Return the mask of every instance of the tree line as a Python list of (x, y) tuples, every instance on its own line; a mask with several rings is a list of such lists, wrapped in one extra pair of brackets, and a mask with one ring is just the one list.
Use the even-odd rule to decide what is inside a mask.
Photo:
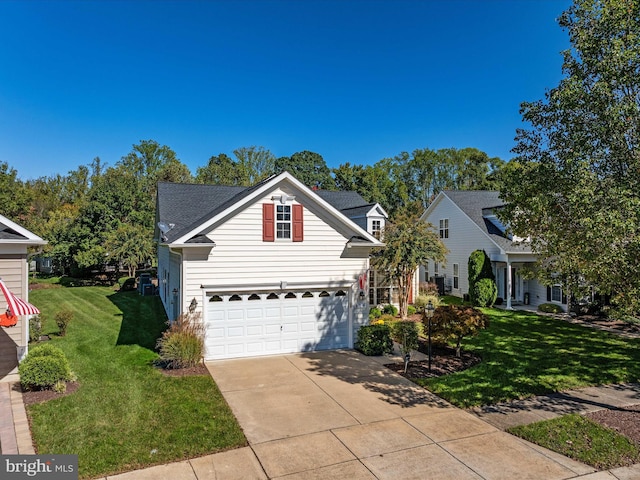
[(113, 166), (106, 165), (98, 158), (67, 173), (25, 181), (21, 181), (16, 170), (0, 161), (0, 202), (3, 206), (2, 214), (24, 226), (49, 242), (42, 253), (51, 258), (57, 273), (78, 275), (110, 265), (123, 265), (133, 276), (138, 266), (152, 263), (155, 257), (155, 245), (153, 241), (156, 191), (158, 181), (241, 186), (251, 186), (273, 175), (286, 170), (310, 188), (358, 191), (367, 201), (380, 203), (392, 216), (407, 210), (422, 212), (439, 191), (446, 189), (499, 189), (499, 173), (504, 162), (474, 148), (433, 150), (420, 149), (381, 160), (372, 165), (345, 163), (331, 170), (320, 154), (308, 151), (297, 152), (287, 157), (277, 157), (262, 146), (241, 147), (232, 152), (232, 157), (224, 153), (212, 156), (205, 165), (198, 167), (193, 174), (171, 148), (154, 140), (142, 140)]

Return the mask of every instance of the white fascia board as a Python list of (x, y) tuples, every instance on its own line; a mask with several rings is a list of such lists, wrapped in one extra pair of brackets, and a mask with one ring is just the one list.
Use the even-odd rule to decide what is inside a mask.
[(384, 218), (388, 219), (389, 217), (387, 213), (382, 206), (378, 203), (376, 203), (372, 209), (370, 211), (368, 215), (373, 211), (377, 209), (379, 209), (381, 215), (385, 217)]
[(28, 244), (31, 245), (44, 245), (48, 243), (47, 241), (36, 235), (25, 228), (10, 220), (4, 216), (0, 214), (0, 223), (2, 223), (11, 229), (15, 231), (26, 238), (26, 240), (3, 240), (2, 243)]
[(254, 202), (282, 183), (288, 183), (297, 189), (306, 194), (306, 196), (329, 212), (343, 224), (354, 231), (355, 234), (363, 237), (370, 241), (376, 246), (380, 245), (379, 241), (324, 200), (318, 195), (299, 181), (289, 173), (285, 171), (266, 182), (248, 195), (202, 224), (193, 230), (172, 242), (171, 246), (176, 247), (183, 247), (186, 241), (195, 235), (211, 227), (224, 218), (231, 215), (235, 211)]

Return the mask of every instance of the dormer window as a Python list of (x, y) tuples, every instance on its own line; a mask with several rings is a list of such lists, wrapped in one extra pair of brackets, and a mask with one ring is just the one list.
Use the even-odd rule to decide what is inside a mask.
[(379, 220), (372, 220), (371, 228), (371, 232), (373, 236), (377, 239), (380, 239), (381, 233), (381, 221)]
[(276, 237), (279, 239), (291, 239), (291, 205), (276, 205)]

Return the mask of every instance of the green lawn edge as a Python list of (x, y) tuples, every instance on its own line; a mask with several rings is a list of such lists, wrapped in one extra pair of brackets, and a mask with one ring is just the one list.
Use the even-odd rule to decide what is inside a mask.
[[(154, 349), (157, 339), (166, 326), (166, 317), (158, 297), (143, 297), (134, 292), (117, 292), (108, 287), (40, 288), (31, 292), (30, 300), (39, 307), (45, 320), (44, 333), (50, 334), (52, 343), (64, 350), (81, 387), (72, 394), (55, 400), (27, 407), (34, 443), (39, 454), (79, 454), (79, 478), (94, 478), (209, 454), (247, 445), (244, 434), (212, 378), (208, 375), (186, 377), (167, 377), (152, 365), (158, 357)], [(63, 309), (73, 310), (74, 316), (65, 337), (58, 337), (54, 317), (56, 312)]]
[(509, 428), (507, 432), (558, 453), (591, 466), (599, 470), (605, 470), (632, 465), (640, 462), (640, 448), (628, 438), (613, 430), (599, 424), (578, 414), (570, 414), (564, 416), (527, 425)]

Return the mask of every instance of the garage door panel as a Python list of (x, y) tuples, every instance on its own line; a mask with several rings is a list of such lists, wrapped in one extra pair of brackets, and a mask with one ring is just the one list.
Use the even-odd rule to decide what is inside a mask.
[(216, 294), (211, 297), (219, 301), (208, 302), (206, 316), (207, 327), (206, 334), (206, 355), (208, 359), (227, 358), (349, 347), (348, 296), (336, 296), (334, 291), (328, 289), (323, 291), (303, 292), (285, 292), (278, 294), (261, 294), (237, 292), (230, 294)]
[(248, 325), (246, 329), (247, 336), (253, 337), (260, 336), (263, 334), (264, 329), (262, 325)]

